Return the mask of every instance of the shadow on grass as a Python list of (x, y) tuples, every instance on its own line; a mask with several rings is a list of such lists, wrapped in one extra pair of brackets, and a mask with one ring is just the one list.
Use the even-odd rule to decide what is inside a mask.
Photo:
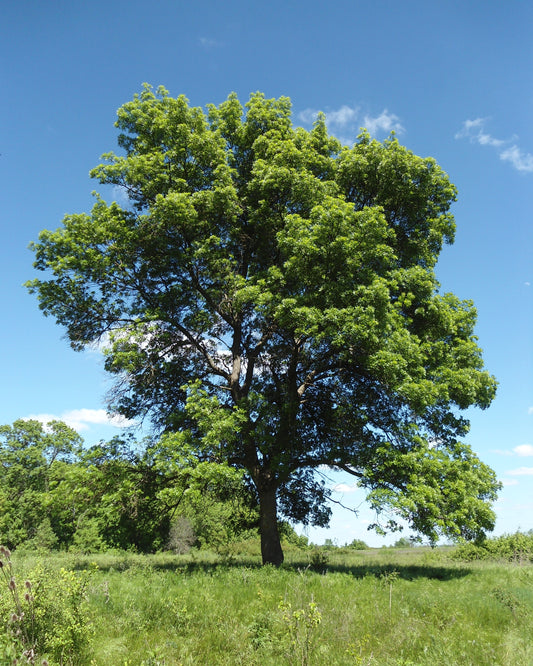
[[(413, 580), (425, 578), (443, 581), (456, 579), (465, 577), (472, 573), (471, 569), (464, 567), (425, 565), (423, 564), (411, 565), (388, 563), (384, 564), (375, 564), (345, 565), (336, 563), (334, 564), (328, 564), (324, 567), (320, 567), (314, 568), (308, 565), (309, 570), (326, 575), (330, 572), (347, 574), (359, 579), (368, 576), (373, 576), (377, 578), (384, 578), (388, 576), (395, 575), (400, 579), (409, 580)], [(291, 568), (298, 568), (293, 565)]]
[[(183, 575), (192, 575), (201, 573), (209, 575), (234, 570), (259, 570), (263, 568), (258, 558), (237, 557), (233, 558), (220, 557), (208, 561), (200, 557), (193, 559), (182, 556), (170, 556), (160, 557), (156, 555), (116, 555), (111, 557), (105, 555), (78, 556), (70, 563), (72, 569), (79, 570), (91, 569), (96, 564), (100, 571), (132, 572), (155, 571), (165, 571)], [(359, 579), (369, 576), (380, 578), (393, 576), (406, 580), (428, 579), (444, 581), (462, 578), (471, 574), (473, 569), (464, 567), (416, 563), (410, 564), (389, 562), (345, 563), (329, 563), (319, 566), (314, 566), (306, 559), (285, 562), (279, 570), (292, 571), (301, 575), (310, 574), (327, 575), (331, 573), (340, 573)], [(275, 572), (275, 568), (269, 565), (271, 570)]]

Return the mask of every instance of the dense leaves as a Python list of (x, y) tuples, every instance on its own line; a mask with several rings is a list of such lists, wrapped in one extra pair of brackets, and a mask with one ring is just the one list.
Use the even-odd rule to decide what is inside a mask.
[(105, 343), (107, 370), (118, 377), (111, 407), (128, 417), (147, 417), (162, 430), (179, 432), (202, 460), (228, 464), (244, 471), (254, 484), (260, 502), (264, 561), (279, 563), (282, 559), (277, 530), (277, 510), (294, 519), (323, 525), (327, 520), (327, 489), (316, 481), (315, 471), (324, 464), (351, 472), (368, 489), (377, 513), (391, 509), (433, 540), (439, 534), (473, 537), (492, 527), (494, 516), (488, 505), (498, 489), (494, 474), (458, 441), (469, 427), (458, 411), (472, 405), (487, 407), (494, 396), (495, 380), (485, 371), (474, 333), (475, 313), (472, 303), (441, 292), (433, 270), (443, 244), (454, 240), (454, 221), (449, 209), (457, 192), (435, 160), (415, 156), (393, 137), (380, 144), (364, 131), (352, 147), (344, 147), (327, 133), (324, 115), (319, 116), (312, 131), (292, 128), (290, 99), (270, 100), (256, 92), (243, 108), (234, 93), (219, 106), (209, 105), (207, 114), (161, 88), (156, 93), (148, 86), (118, 111), (120, 156), (109, 152), (92, 174), (100, 183), (119, 187), (130, 204), (108, 204), (98, 197), (90, 214), (68, 215), (58, 231), (43, 231), (34, 247), (37, 267), (47, 275), (30, 283), (44, 312), (55, 317), (77, 350), (98, 340)]
[(0, 542), (12, 548), (21, 547), (40, 550), (61, 549), (83, 552), (96, 552), (115, 548), (140, 552), (154, 552), (168, 547), (173, 524), (184, 517), (190, 522), (192, 539), (189, 544), (220, 548), (256, 529), (258, 520), (255, 496), (243, 481), (243, 473), (225, 465), (206, 462), (200, 463), (184, 442), (179, 446), (174, 435), (138, 442), (130, 438), (117, 438), (90, 448), (82, 447), (79, 435), (63, 423), (55, 422), (44, 427), (40, 422), (19, 420), (11, 426), (0, 426), (0, 462), (3, 472), (0, 482)]

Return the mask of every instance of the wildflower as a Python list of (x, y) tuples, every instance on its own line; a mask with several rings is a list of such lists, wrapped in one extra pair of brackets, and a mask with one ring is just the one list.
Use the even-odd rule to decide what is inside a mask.
[(16, 583), (14, 578), (11, 578), (8, 585), (10, 590), (15, 590), (16, 588)]

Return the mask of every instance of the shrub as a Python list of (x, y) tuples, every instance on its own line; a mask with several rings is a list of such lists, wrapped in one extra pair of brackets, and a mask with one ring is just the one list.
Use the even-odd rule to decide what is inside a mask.
[(79, 523), (73, 537), (73, 541), (69, 550), (73, 552), (86, 554), (102, 552), (106, 550), (106, 545), (100, 533), (98, 522), (96, 518), (90, 518), (84, 517)]
[(406, 537), (402, 537), (396, 541), (393, 546), (395, 548), (410, 548), (414, 546), (413, 541)]
[(23, 585), (18, 581), (14, 571), (9, 550), (0, 546), (0, 567), (7, 593), (0, 596), (0, 624), (3, 630), (4, 639), (0, 644), (0, 655), (5, 660), (0, 663), (18, 663), (14, 661), (4, 661), (14, 655), (24, 663), (34, 664), (37, 657), (49, 657), (56, 663), (73, 666), (87, 662), (92, 632), (92, 625), (89, 618), (86, 594), (88, 576), (63, 569), (59, 571), (47, 571), (41, 564), (30, 572)]
[(492, 559), (496, 560), (500, 559), (518, 562), (533, 561), (533, 534), (518, 532), (486, 540), (480, 544), (466, 543), (459, 545), (452, 556), (456, 559), (468, 561)]
[(366, 550), (368, 549), (368, 545), (362, 540), (358, 539), (354, 539), (349, 545), (348, 543), (348, 548), (350, 548), (356, 550)]
[(59, 541), (53, 529), (49, 518), (45, 518), (36, 529), (35, 536), (24, 544), (27, 549), (48, 552), (48, 551), (57, 549)]
[(316, 547), (310, 554), (309, 559), (310, 567), (317, 571), (323, 571), (327, 566), (329, 562), (329, 557), (328, 552), (318, 547)]

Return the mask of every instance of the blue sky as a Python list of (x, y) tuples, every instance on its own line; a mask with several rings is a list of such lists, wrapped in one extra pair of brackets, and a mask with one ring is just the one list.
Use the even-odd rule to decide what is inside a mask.
[[(9, 424), (21, 416), (48, 415), (71, 422), (90, 444), (121, 431), (105, 416), (105, 393), (110, 387), (97, 352), (73, 353), (53, 320), (44, 318), (22, 283), (34, 275), (28, 245), (43, 228), (56, 229), (65, 214), (90, 210), (92, 190), (98, 186), (87, 175), (103, 153), (116, 148), (115, 110), (141, 89), (142, 83), (162, 84), (175, 96), (184, 93), (194, 106), (222, 102), (232, 90), (245, 102), (250, 92), (260, 90), (270, 97), (286, 95), (292, 98), (295, 123), (308, 128), (315, 110), (325, 110), (330, 131), (347, 142), (353, 141), (363, 124), (380, 140), (393, 128), (402, 143), (419, 155), (434, 157), (458, 187), (459, 198), (454, 208), (457, 225), (456, 243), (444, 250), (437, 270), (443, 289), (474, 300), (479, 312), (477, 331), (487, 367), (500, 381), (498, 396), (489, 410), (470, 412), (472, 427), (467, 441), (505, 484), (497, 504), (497, 533), (533, 528), (533, 211), (533, 47), (533, 5), (527, 0), (422, 1), (418, 0), (361, 2), (344, 0), (328, 3), (290, 0), (205, 2), (117, 0), (70, 1), (6, 0), (0, 6), (0, 219), (2, 227), (0, 296), (2, 317), (0, 330), (1, 378), (0, 424)], [(359, 511), (358, 517), (336, 508), (330, 531), (310, 530), (311, 540), (333, 539), (341, 544), (361, 537), (371, 544), (389, 543), (365, 531), (372, 518), (352, 480), (335, 475), (336, 498)]]

